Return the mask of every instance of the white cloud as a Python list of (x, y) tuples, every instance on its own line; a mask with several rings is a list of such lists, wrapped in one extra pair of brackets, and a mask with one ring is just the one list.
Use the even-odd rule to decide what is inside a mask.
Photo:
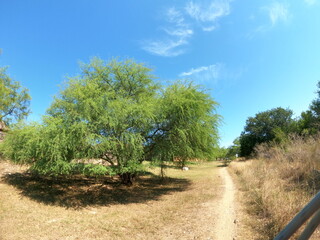
[(183, 16), (181, 12), (176, 9), (175, 7), (170, 7), (172, 8), (167, 9), (166, 14), (165, 12), (167, 19), (167, 21), (175, 24), (179, 26), (184, 25), (185, 25), (184, 21), (185, 21)]
[(173, 40), (167, 40), (151, 41), (145, 42), (144, 46), (142, 48), (146, 51), (152, 54), (160, 56), (169, 57), (174, 57), (182, 54), (186, 51), (184, 49), (178, 48), (184, 45), (188, 44), (188, 42), (182, 39), (179, 39), (175, 41)]
[(159, 29), (166, 34), (156, 40), (142, 41), (142, 49), (152, 54), (167, 57), (171, 57), (180, 55), (186, 52), (186, 47), (189, 43), (190, 39), (194, 34), (195, 23), (199, 23), (203, 31), (212, 31), (216, 29), (217, 25), (217, 19), (223, 16), (230, 14), (230, 0), (209, 0), (205, 3), (195, 3), (191, 1), (186, 4), (184, 8), (177, 9), (176, 7), (168, 8), (164, 13), (164, 19), (166, 20), (166, 24)]
[[(207, 66), (201, 66), (203, 67), (199, 67), (195, 69), (193, 68), (187, 72), (184, 72), (179, 75), (181, 77), (189, 76), (194, 74), (197, 73), (204, 71), (207, 71), (209, 67)], [(212, 65), (210, 66), (214, 66), (216, 65)]]
[(168, 36), (160, 40), (145, 41), (142, 47), (145, 51), (147, 51), (152, 54), (160, 56), (168, 57), (172, 57), (180, 55), (184, 53), (185, 49), (180, 48), (186, 45), (189, 43), (188, 40), (194, 33), (191, 27), (185, 21), (185, 19), (182, 13), (173, 7), (168, 9), (165, 13), (165, 19), (171, 25), (161, 28)]
[(169, 8), (166, 13), (166, 20), (173, 25), (164, 28), (164, 30), (168, 35), (180, 37), (180, 38), (185, 39), (193, 35), (193, 31), (189, 25), (185, 21), (185, 19), (182, 13), (173, 7), (171, 8)]
[[(264, 34), (270, 31), (277, 25), (282, 22), (283, 23), (288, 23), (291, 16), (291, 14), (289, 10), (289, 6), (286, 4), (275, 1), (270, 5), (264, 6), (260, 8), (267, 16), (269, 20), (269, 22), (260, 25), (247, 34), (248, 39), (253, 39), (256, 35)], [(251, 19), (254, 20), (255, 17)]]
[(179, 73), (179, 77), (187, 77), (196, 80), (200, 82), (214, 82), (219, 78), (223, 65), (219, 63), (218, 63), (216, 64), (215, 64), (207, 66), (203, 66), (196, 68), (192, 68), (188, 71), (186, 72), (182, 72), (180, 75)]
[(186, 11), (189, 15), (191, 17), (202, 24), (202, 29), (205, 31), (211, 31), (215, 29), (216, 23), (217, 20), (222, 17), (230, 14), (230, 5), (229, 0), (221, 0), (219, 1), (211, 1), (211, 2), (207, 4), (201, 3), (188, 2), (185, 8)]
[(269, 17), (272, 24), (273, 25), (274, 25), (281, 21), (285, 22), (288, 20), (289, 14), (288, 6), (282, 3), (278, 2), (274, 2), (269, 6), (265, 8), (268, 10)]
[(304, 0), (305, 3), (309, 5), (313, 5), (317, 3), (317, 0)]
[(188, 37), (193, 35), (193, 30), (191, 29), (172, 28), (164, 28), (164, 30), (168, 35), (181, 37), (184, 38)]
[(234, 85), (248, 70), (248, 66), (243, 66), (236, 68), (230, 68), (223, 63), (216, 63), (210, 65), (193, 68), (185, 72), (180, 73), (178, 76), (181, 78), (186, 78), (191, 80), (198, 84), (204, 85), (210, 89), (216, 85), (220, 81), (219, 85), (227, 88)]
[(189, 2), (186, 6), (186, 12), (192, 17), (199, 21), (204, 22), (212, 22), (214, 21), (218, 18), (222, 16), (229, 15), (230, 11), (229, 1), (214, 1), (207, 5), (202, 5), (198, 3)]

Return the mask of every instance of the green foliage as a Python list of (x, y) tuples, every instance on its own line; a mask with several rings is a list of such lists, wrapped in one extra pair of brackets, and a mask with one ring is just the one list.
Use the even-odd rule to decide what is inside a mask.
[(12, 160), (17, 163), (26, 164), (30, 164), (34, 162), (34, 157), (37, 153), (37, 144), (40, 140), (40, 136), (38, 133), (40, 125), (33, 123), (28, 125), (21, 124), (17, 124), (13, 125), (11, 129), (7, 134), (5, 140), (0, 145), (0, 150), (7, 158)]
[(319, 130), (319, 126), (320, 122), (318, 122), (316, 117), (314, 115), (311, 110), (307, 110), (307, 111), (302, 112), (300, 118), (297, 123), (298, 127), (297, 126), (298, 130), (297, 132), (301, 135), (305, 135), (306, 136), (311, 135), (315, 135)]
[(29, 113), (29, 109), (30, 99), (31, 99), (28, 93), (28, 90), (20, 86), (19, 82), (12, 80), (6, 73), (6, 68), (0, 68), (0, 123), (3, 122), (8, 126), (14, 120), (20, 120), (26, 117)]
[(239, 157), (240, 151), (240, 143), (239, 138), (237, 138), (233, 141), (233, 145), (229, 146), (228, 148), (222, 147), (220, 147), (216, 149), (215, 158), (218, 160), (224, 160), (226, 165), (230, 160), (234, 160), (238, 155)]
[(215, 155), (216, 159), (221, 160), (221, 159), (225, 159), (227, 155), (228, 151), (228, 149), (224, 147), (220, 147), (216, 149), (216, 151)]
[(298, 121), (298, 133), (305, 136), (310, 135), (314, 135), (318, 133), (320, 129), (320, 80), (317, 85), (318, 87), (317, 94), (317, 98), (313, 100), (309, 107), (309, 110), (306, 111), (301, 113), (300, 119)]
[(310, 109), (311, 111), (314, 116), (315, 117), (319, 119), (320, 117), (320, 80), (317, 84), (318, 89), (317, 92), (316, 92), (318, 96), (317, 97), (315, 100), (313, 100), (310, 106)]
[(266, 142), (277, 141), (281, 142), (285, 140), (289, 133), (294, 131), (295, 127), (294, 119), (293, 121), (292, 116), (292, 111), (288, 109), (284, 109), (280, 107), (263, 112), (259, 113), (254, 117), (250, 117), (247, 119), (245, 128), (240, 137), (240, 152), (241, 156), (246, 156), (250, 155), (253, 151), (254, 147), (258, 144)]
[(94, 164), (85, 164), (84, 166), (83, 164), (83, 169), (80, 170), (83, 170), (78, 172), (82, 172), (85, 176), (102, 176), (108, 173), (108, 174), (112, 175), (112, 171), (111, 168), (106, 167), (106, 166)]
[(226, 157), (230, 159), (234, 159), (238, 156), (240, 155), (240, 138), (236, 138), (233, 142), (233, 145), (229, 146), (227, 149)]
[(120, 174), (127, 171), (134, 173), (140, 170), (140, 163), (143, 158), (143, 137), (141, 133), (148, 132), (151, 123), (154, 117), (154, 100), (158, 86), (152, 81), (153, 77), (150, 73), (151, 70), (140, 64), (137, 64), (132, 61), (121, 62), (113, 61), (107, 64), (98, 59), (94, 59), (89, 65), (82, 65), (83, 75), (70, 79), (65, 88), (56, 99), (47, 113), (55, 119), (60, 118), (66, 129), (70, 128), (72, 134), (67, 135), (72, 138), (69, 150), (70, 156), (64, 155), (65, 161), (69, 161), (73, 158), (88, 157), (102, 158), (117, 168), (117, 173)]
[[(192, 84), (179, 82), (162, 89), (155, 81), (150, 69), (131, 60), (120, 62), (115, 60), (106, 63), (99, 59), (93, 59), (89, 65), (82, 64), (82, 74), (76, 77), (70, 78), (54, 101), (44, 117), (41, 125), (35, 124), (14, 128), (2, 146), (2, 150), (7, 157), (17, 162), (26, 163), (32, 163), (32, 170), (45, 175), (73, 174), (78, 173), (93, 176), (108, 174), (118, 174), (125, 183), (130, 184), (134, 176), (143, 169), (143, 160), (168, 160), (178, 158), (184, 161), (191, 158), (210, 158), (217, 143), (218, 135), (217, 129), (220, 117), (215, 112), (217, 104), (199, 87)], [(105, 165), (75, 164), (74, 159), (91, 159), (96, 158), (105, 160)]]
[(217, 128), (221, 117), (215, 113), (217, 104), (208, 95), (197, 86), (178, 82), (164, 89), (163, 93), (158, 105), (157, 116), (157, 122), (148, 137), (149, 143), (146, 150), (151, 158), (158, 158), (164, 160), (171, 159), (174, 157), (178, 157), (183, 165), (189, 159), (195, 158), (204, 159), (209, 159), (213, 157), (214, 152), (218, 139), (218, 132)]

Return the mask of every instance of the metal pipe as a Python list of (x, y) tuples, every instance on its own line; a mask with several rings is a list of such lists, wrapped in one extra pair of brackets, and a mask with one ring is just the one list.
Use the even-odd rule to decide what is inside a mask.
[(291, 221), (274, 239), (275, 240), (287, 240), (305, 223), (316, 211), (320, 209), (320, 192), (318, 192), (310, 202), (294, 217)]

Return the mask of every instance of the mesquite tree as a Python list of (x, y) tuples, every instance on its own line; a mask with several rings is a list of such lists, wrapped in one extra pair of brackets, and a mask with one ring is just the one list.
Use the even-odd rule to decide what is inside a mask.
[(204, 159), (212, 158), (218, 142), (218, 133), (217, 128), (220, 121), (220, 116), (215, 112), (217, 104), (205, 91), (194, 85), (189, 83), (176, 82), (172, 85), (164, 88), (161, 97), (158, 102), (156, 114), (156, 122), (152, 130), (147, 137), (149, 141), (146, 150), (147, 155), (150, 159), (155, 158), (162, 161), (170, 159), (179, 158), (183, 167), (186, 160), (195, 158)]
[[(144, 160), (170, 160), (177, 157), (184, 161), (191, 158), (210, 158), (214, 148), (217, 144), (219, 116), (215, 111), (217, 105), (206, 92), (193, 84), (178, 82), (165, 88), (155, 83), (151, 70), (143, 65), (130, 60), (122, 62), (114, 60), (108, 63), (96, 58), (89, 65), (83, 64), (81, 75), (69, 79), (66, 85), (55, 99), (43, 120), (42, 124), (36, 124), (15, 128), (7, 137), (1, 148), (5, 155), (14, 161), (31, 163), (33, 170), (41, 174), (51, 175), (82, 173), (88, 175), (118, 174), (124, 184), (132, 184), (133, 177), (142, 169)], [(94, 158), (103, 159), (107, 164), (101, 165), (75, 163), (74, 159), (91, 159)]]
[(4, 123), (5, 125), (9, 125), (14, 120), (20, 120), (26, 117), (29, 113), (30, 96), (27, 89), (21, 87), (19, 82), (14, 81), (10, 78), (6, 72), (6, 68), (0, 67), (0, 123)]

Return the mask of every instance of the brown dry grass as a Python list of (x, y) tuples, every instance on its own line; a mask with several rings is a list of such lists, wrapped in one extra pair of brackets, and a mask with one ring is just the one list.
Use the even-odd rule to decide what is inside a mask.
[[(112, 179), (101, 179), (97, 180), (89, 178), (59, 179), (38, 179), (31, 176), (21, 168), (6, 162), (1, 161), (0, 166), (0, 240), (35, 239), (151, 239), (210, 239), (214, 235), (213, 228), (215, 220), (214, 210), (219, 190), (214, 187), (220, 185), (220, 180), (217, 175), (216, 163), (207, 163), (192, 165), (190, 171), (183, 171), (171, 167), (166, 170), (167, 179), (163, 182), (152, 174), (141, 177), (133, 187), (122, 186)], [(152, 169), (153, 174), (160, 169)]]
[[(257, 149), (258, 153), (258, 159), (231, 163), (230, 168), (232, 173), (237, 176), (238, 181), (246, 207), (249, 216), (246, 221), (249, 228), (253, 229), (255, 233), (254, 239), (273, 239), (276, 234), (292, 219), (320, 188), (320, 139), (305, 139), (294, 137), (289, 141), (288, 145), (275, 147), (261, 146)], [(312, 239), (320, 239), (319, 231), (314, 234)]]

